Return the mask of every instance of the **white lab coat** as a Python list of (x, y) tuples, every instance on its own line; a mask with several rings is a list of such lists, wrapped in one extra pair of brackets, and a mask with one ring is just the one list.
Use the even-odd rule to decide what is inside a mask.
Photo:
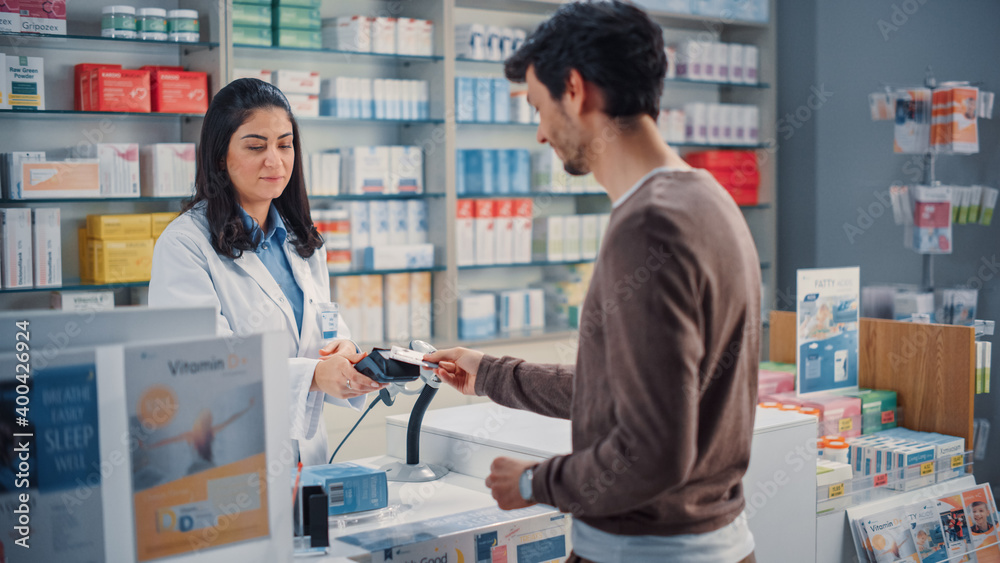
[[(288, 336), (291, 438), (297, 441), (303, 465), (325, 464), (327, 460), (327, 434), (322, 419), (323, 402), (359, 409), (364, 405), (365, 396), (347, 400), (335, 398), (320, 391), (309, 391), (322, 344), (318, 304), (331, 301), (325, 246), (319, 249), (308, 259), (300, 257), (287, 237), (284, 249), (294, 276), (304, 295), (301, 335), (297, 333), (294, 313), (283, 292), (255, 253), (246, 251), (236, 260), (218, 254), (210, 244), (207, 220), (202, 203), (171, 222), (158, 239), (154, 250), (151, 281), (149, 287), (149, 306), (154, 307), (213, 306), (218, 312), (217, 333), (221, 336), (246, 335), (267, 330), (283, 330)], [(350, 331), (341, 318), (337, 338), (351, 339)]]

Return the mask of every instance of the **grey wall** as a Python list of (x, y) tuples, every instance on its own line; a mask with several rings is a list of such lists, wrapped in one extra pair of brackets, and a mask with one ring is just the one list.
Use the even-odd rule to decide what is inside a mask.
[[(996, 27), (1000, 20), (1000, 4), (994, 0), (778, 0), (778, 116), (793, 116), (792, 128), (779, 128), (778, 177), (778, 290), (794, 296), (795, 268), (860, 265), (863, 285), (882, 282), (920, 283), (921, 257), (903, 248), (901, 227), (894, 225), (890, 209), (881, 214), (880, 197), (893, 182), (920, 182), (922, 159), (892, 153), (892, 122), (871, 122), (866, 96), (883, 85), (920, 85), (929, 65), (939, 80), (971, 80), (990, 91), (1000, 91), (1000, 70), (993, 60), (1000, 49)], [(963, 226), (955, 227), (953, 254), (935, 259), (936, 286), (981, 285), (978, 318), (1000, 320), (1000, 223), (989, 227)], [(936, 177), (944, 183), (1000, 185), (1000, 119), (980, 121), (980, 154), (937, 158)], [(994, 428), (988, 444), (989, 458), (976, 464), (977, 480), (1000, 484), (1000, 390), (976, 397), (976, 416), (990, 419)], [(994, 337), (993, 365), (1000, 366), (1000, 337)], [(812, 87), (823, 87), (825, 101), (810, 97)], [(849, 225), (864, 231), (849, 237), (844, 228)], [(795, 305), (781, 300), (778, 304), (789, 310)], [(874, 212), (870, 221), (858, 209)], [(808, 114), (809, 120), (799, 124), (799, 118)]]

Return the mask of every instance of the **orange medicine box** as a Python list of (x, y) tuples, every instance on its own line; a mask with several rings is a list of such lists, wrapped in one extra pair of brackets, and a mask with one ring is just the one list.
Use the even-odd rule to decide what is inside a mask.
[(91, 111), (126, 112), (147, 113), (151, 111), (150, 74), (149, 70), (134, 70), (101, 68), (91, 71)]
[(152, 91), (152, 111), (164, 113), (206, 113), (208, 106), (208, 78), (206, 73), (159, 68), (152, 68), (142, 67), (149, 71)]

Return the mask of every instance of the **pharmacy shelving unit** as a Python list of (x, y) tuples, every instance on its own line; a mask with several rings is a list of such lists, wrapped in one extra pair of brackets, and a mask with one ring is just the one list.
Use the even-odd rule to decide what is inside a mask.
[[(175, 65), (208, 73), (213, 93), (230, 81), (236, 68), (314, 70), (324, 77), (341, 76), (427, 80), (430, 87), (430, 119), (418, 120), (372, 120), (299, 117), (303, 151), (315, 152), (348, 146), (405, 144), (421, 146), (424, 154), (425, 186), (431, 241), (435, 245), (436, 266), (432, 268), (434, 295), (434, 341), (441, 345), (457, 343), (458, 293), (464, 289), (493, 289), (523, 287), (540, 280), (547, 268), (566, 268), (563, 264), (540, 263), (482, 268), (457, 267), (454, 220), (457, 202), (455, 171), (456, 150), (464, 148), (526, 148), (538, 151), (534, 125), (455, 123), (454, 77), (472, 75), (502, 76), (502, 63), (456, 59), (453, 30), (458, 24), (475, 22), (532, 29), (559, 6), (560, 0), (324, 0), (320, 9), (323, 18), (345, 15), (392, 16), (428, 19), (434, 21), (434, 56), (404, 56), (290, 48), (240, 46), (232, 44), (232, 0), (210, 3), (187, 0), (140, 0), (129, 3), (137, 7), (187, 8), (200, 11), (201, 43), (181, 44), (100, 38), (100, 11), (110, 1), (76, 0), (67, 4), (67, 37), (0, 35), (0, 53), (45, 57), (46, 112), (0, 112), (3, 134), (0, 140), (0, 152), (27, 150), (61, 151), (100, 142), (197, 142), (202, 121), (199, 115), (72, 112), (72, 68), (78, 62), (117, 63), (132, 69), (146, 64)], [(769, 291), (774, 285), (776, 195), (774, 146), (777, 96), (769, 84), (776, 84), (775, 5), (772, 0), (768, 25), (680, 14), (651, 13), (664, 28), (668, 44), (691, 38), (753, 44), (759, 48), (761, 85), (736, 85), (673, 79), (666, 81), (663, 108), (675, 108), (692, 101), (756, 104), (760, 109), (760, 145), (756, 146), (761, 168), (761, 204), (743, 208), (761, 257), (763, 279)], [(180, 198), (131, 198), (117, 200), (1, 201), (2, 206), (58, 206), (62, 209), (63, 289), (117, 289), (116, 302), (129, 303), (129, 288), (145, 284), (79, 285), (76, 228), (87, 214), (180, 210)], [(538, 215), (608, 212), (611, 207), (605, 194), (532, 193)], [(482, 346), (539, 345), (549, 349), (575, 341), (575, 333), (563, 327), (551, 327), (495, 341), (471, 343)], [(0, 291), (0, 309), (47, 307), (48, 290)], [(324, 208), (339, 200), (371, 199), (365, 196), (311, 197), (314, 208)], [(710, 148), (747, 148), (698, 145), (677, 145), (681, 152)], [(370, 272), (334, 272), (336, 276)]]

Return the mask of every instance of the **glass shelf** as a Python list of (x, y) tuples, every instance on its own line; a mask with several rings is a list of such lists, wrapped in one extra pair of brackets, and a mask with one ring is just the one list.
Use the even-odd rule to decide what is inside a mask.
[(68, 117), (73, 118), (89, 118), (122, 117), (142, 119), (167, 119), (190, 118), (203, 118), (204, 114), (161, 113), (147, 112), (107, 112), (64, 110), (6, 110), (0, 110), (0, 117), (30, 118), (43, 119), (55, 119)]
[(445, 266), (435, 266), (428, 268), (398, 269), (382, 270), (376, 270), (360, 269), (345, 271), (339, 271), (329, 270), (330, 277), (354, 276), (361, 275), (386, 275), (400, 273), (438, 272), (447, 270)]
[(357, 194), (323, 195), (309, 195), (308, 198), (312, 200), (354, 201), (389, 200), (428, 199), (445, 197), (445, 193), (424, 193), (408, 194), (365, 194), (361, 195)]
[(466, 128), (472, 126), (508, 127), (515, 128), (521, 128), (534, 130), (538, 127), (538, 123), (506, 122), (489, 122), (467, 121), (456, 121), (457, 127)]
[(89, 290), (115, 290), (136, 287), (145, 287), (149, 285), (149, 281), (125, 282), (106, 284), (93, 283), (83, 282), (78, 279), (67, 279), (62, 286), (56, 287), (52, 287), (5, 289), (0, 289), (0, 294), (5, 293), (20, 293), (50, 291)]
[(527, 263), (496, 264), (486, 265), (466, 265), (458, 266), (458, 270), (476, 270), (485, 269), (506, 268), (529, 267), (552, 266), (575, 265), (590, 263), (595, 262), (595, 259), (578, 259), (580, 260), (558, 261), (535, 261)]
[(607, 193), (603, 191), (597, 192), (540, 192), (518, 193), (486, 194), (458, 194), (457, 199), (499, 199), (522, 198), (566, 197), (587, 196), (603, 196), (607, 197)]
[(94, 50), (121, 51), (125, 45), (138, 51), (143, 46), (149, 46), (150, 50), (161, 51), (164, 46), (172, 46), (202, 49), (213, 49), (219, 47), (219, 42), (181, 42), (132, 39), (110, 38), (86, 35), (64, 35), (21, 33), (0, 32), (0, 45), (19, 47), (37, 47), (41, 48), (94, 51)]
[(120, 202), (137, 203), (153, 203), (182, 201), (192, 196), (178, 196), (174, 197), (142, 197), (120, 198), (105, 197), (99, 198), (63, 198), (41, 199), (14, 199), (0, 198), (0, 204), (6, 205), (13, 204), (46, 203), (98, 203), (103, 204)]
[(430, 124), (444, 124), (444, 119), (387, 119), (343, 118), (331, 116), (296, 116), (296, 120), (300, 123), (333, 123), (356, 124), (415, 125)]
[(761, 143), (749, 145), (747, 144), (733, 144), (721, 143), (717, 144), (703, 143), (683, 143), (669, 142), (666, 143), (672, 147), (689, 148), (702, 148), (721, 149), (744, 150), (763, 149), (768, 148), (767, 144)]
[(666, 78), (665, 83), (688, 84), (702, 86), (713, 86), (734, 87), (756, 89), (766, 89), (770, 88), (770, 84), (761, 82), (755, 83), (739, 83), (724, 81), (716, 81), (698, 80), (683, 78)]
[[(375, 58), (389, 61), (410, 62), (435, 62), (442, 61), (444, 57), (435, 55), (429, 56), (419, 55), (392, 54), (368, 52), (349, 51), (330, 49), (323, 49), (288, 47), (247, 45), (234, 44), (234, 49), (240, 50), (244, 49), (254, 51), (258, 53), (263, 52), (283, 53), (288, 52), (302, 52), (323, 55), (334, 55), (347, 57), (356, 56), (366, 59)], [(353, 62), (348, 59), (343, 62)]]
[(542, 328), (523, 329), (506, 333), (498, 333), (490, 338), (465, 340), (460, 339), (453, 345), (475, 348), (479, 345), (490, 345), (502, 343), (536, 342), (540, 339), (551, 340), (576, 339), (578, 335), (578, 330), (567, 326), (547, 326)]
[[(756, 28), (766, 28), (769, 24), (765, 22), (751, 21), (683, 13), (668, 12), (661, 10), (651, 9), (639, 4), (651, 16), (658, 20), (665, 21), (672, 25), (685, 25), (698, 29), (705, 29), (706, 25), (731, 27)], [(456, 0), (456, 8), (471, 8), (495, 11), (503, 11), (526, 12), (541, 14), (552, 14), (565, 0)]]

